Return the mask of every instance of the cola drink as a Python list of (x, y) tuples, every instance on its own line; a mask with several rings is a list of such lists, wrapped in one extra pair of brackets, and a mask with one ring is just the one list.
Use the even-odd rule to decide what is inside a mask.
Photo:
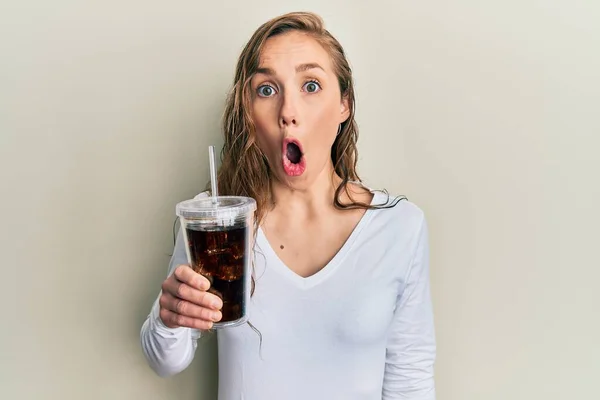
[(213, 230), (206, 230), (189, 224), (186, 229), (191, 260), (191, 266), (195, 271), (208, 279), (212, 283), (209, 291), (220, 297), (223, 301), (222, 316), (221, 322), (231, 322), (242, 318), (246, 309), (244, 282), (246, 278), (245, 259), (247, 227), (241, 224), (228, 229), (224, 228)]

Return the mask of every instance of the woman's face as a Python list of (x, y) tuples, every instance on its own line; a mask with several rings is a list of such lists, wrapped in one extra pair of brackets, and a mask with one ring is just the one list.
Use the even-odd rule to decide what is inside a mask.
[(260, 58), (258, 71), (251, 80), (252, 96), (252, 112), (256, 128), (257, 142), (260, 148), (267, 157), (273, 173), (278, 180), (295, 189), (305, 189), (323, 173), (332, 172), (331, 149), (340, 124), (348, 118), (349, 112), (347, 100), (341, 98), (338, 80), (334, 72), (329, 54), (315, 39), (303, 33), (293, 31), (288, 33), (269, 38), (264, 45)]

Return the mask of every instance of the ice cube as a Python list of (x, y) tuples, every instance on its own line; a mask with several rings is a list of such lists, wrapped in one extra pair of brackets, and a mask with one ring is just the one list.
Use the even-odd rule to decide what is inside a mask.
[(241, 279), (243, 273), (243, 269), (240, 265), (232, 264), (224, 264), (220, 265), (217, 271), (216, 276), (220, 279), (227, 281), (231, 281)]

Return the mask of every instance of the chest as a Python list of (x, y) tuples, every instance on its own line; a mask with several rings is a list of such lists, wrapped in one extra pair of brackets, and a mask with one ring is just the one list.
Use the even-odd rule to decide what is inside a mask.
[(342, 248), (348, 240), (359, 223), (365, 211), (357, 210), (356, 211), (311, 224), (301, 223), (294, 225), (289, 225), (278, 223), (266, 224), (263, 228), (266, 239), (276, 255), (291, 271), (302, 277), (308, 277), (314, 275), (326, 266)]
[(269, 274), (262, 277), (249, 304), (249, 324), (219, 331), (219, 341), (226, 347), (250, 363), (260, 359), (269, 364), (276, 364), (282, 360), (296, 360), (301, 365), (312, 365), (316, 363), (341, 362), (345, 360), (352, 365), (359, 365), (363, 355), (375, 353), (383, 354), (396, 305), (397, 288), (391, 281), (367, 284), (358, 282), (343, 289), (329, 288), (329, 293), (316, 290), (310, 293), (294, 289), (274, 275)]

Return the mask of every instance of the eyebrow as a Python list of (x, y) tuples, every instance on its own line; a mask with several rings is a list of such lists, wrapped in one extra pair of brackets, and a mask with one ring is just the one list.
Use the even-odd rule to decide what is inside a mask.
[(324, 71), (324, 68), (322, 67), (317, 63), (304, 63), (306, 64), (302, 64), (296, 67), (296, 72), (304, 72), (311, 69), (320, 69)]
[[(297, 66), (296, 67), (296, 72), (304, 72), (313, 69), (320, 69), (323, 71), (325, 71), (323, 67), (322, 67), (317, 63), (305, 63)], [(272, 76), (276, 75), (275, 71), (271, 68), (267, 67), (259, 67), (256, 71), (257, 74), (263, 74)]]

